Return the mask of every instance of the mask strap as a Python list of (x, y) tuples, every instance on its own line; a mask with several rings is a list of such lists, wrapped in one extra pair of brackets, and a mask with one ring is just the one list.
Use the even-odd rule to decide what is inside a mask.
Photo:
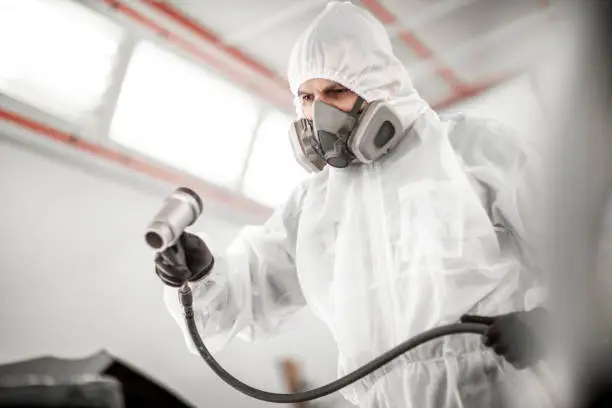
[(359, 112), (361, 108), (365, 101), (362, 97), (358, 95), (357, 98), (357, 99), (352, 109), (349, 113), (351, 116), (356, 117), (359, 115)]

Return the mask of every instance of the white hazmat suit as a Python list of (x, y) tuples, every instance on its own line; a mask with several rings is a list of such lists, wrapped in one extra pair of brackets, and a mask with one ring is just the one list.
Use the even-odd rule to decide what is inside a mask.
[[(204, 283), (194, 283), (194, 302), (201, 332), (211, 350), (219, 350), (234, 336), (254, 340), (279, 332), (295, 312), (308, 305), (331, 330), (339, 351), (338, 374), (343, 376), (413, 336), (439, 325), (456, 322), (464, 314), (496, 315), (536, 306), (526, 301), (535, 279), (529, 267), (525, 220), (518, 205), (529, 155), (511, 131), (492, 121), (457, 116), (442, 121), (414, 89), (406, 69), (394, 55), (384, 27), (366, 11), (347, 2), (331, 2), (299, 38), (290, 57), (288, 77), (295, 96), (300, 85), (312, 78), (332, 79), (368, 100), (386, 100), (401, 117), (409, 135), (388, 155), (371, 164), (340, 169), (327, 167), (298, 186), (263, 226), (244, 228), (225, 254), (215, 253), (216, 290), (203, 290)], [(531, 371), (515, 371), (484, 346), (478, 335), (457, 335), (430, 342), (405, 355), (341, 392), (358, 406), (382, 408), (502, 407), (501, 399), (510, 386), (521, 386), (520, 407), (547, 406), (535, 401), (543, 395)], [(175, 289), (167, 289), (166, 304), (183, 331), (190, 349), (196, 353), (184, 324)]]

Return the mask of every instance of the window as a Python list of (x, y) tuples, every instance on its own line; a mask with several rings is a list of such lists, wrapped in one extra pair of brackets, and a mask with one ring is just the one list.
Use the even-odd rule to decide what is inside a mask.
[(292, 119), (278, 111), (274, 111), (265, 117), (258, 129), (252, 152), (245, 175), (243, 186), (243, 191), (245, 195), (265, 205), (274, 206), (278, 205), (288, 198), (291, 191), (299, 182), (305, 178), (308, 174), (295, 160), (288, 137), (290, 123)]
[(110, 129), (110, 138), (114, 141), (184, 171), (216, 184), (232, 188), (238, 185), (244, 166), (257, 121), (259, 109), (254, 99), (231, 84), (214, 77), (198, 66), (167, 51), (151, 42), (143, 42), (137, 46), (127, 71)]
[(1, 92), (15, 99), (73, 123), (85, 120), (99, 105), (108, 85), (115, 58), (122, 36), (121, 28), (103, 16), (77, 3), (64, 0), (0, 0), (0, 85)]

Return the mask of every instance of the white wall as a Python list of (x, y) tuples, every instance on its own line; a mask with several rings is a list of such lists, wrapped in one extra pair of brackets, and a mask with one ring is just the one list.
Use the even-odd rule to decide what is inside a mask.
[[(165, 309), (162, 300), (162, 287), (153, 272), (152, 253), (143, 243), (143, 230), (166, 196), (176, 186), (156, 184), (124, 174), (118, 169), (101, 165), (87, 155), (40, 143), (39, 137), (15, 129), (0, 121), (0, 294), (0, 364), (48, 354), (70, 358), (82, 358), (101, 349), (106, 349), (148, 373), (198, 406), (231, 407), (255, 407), (272, 406), (243, 396), (217, 379), (201, 359), (188, 353), (177, 327)], [(290, 356), (303, 363), (309, 378), (317, 384), (334, 377), (336, 351), (328, 330), (306, 310), (298, 328), (293, 332), (259, 345), (235, 341), (218, 358), (230, 372), (252, 385), (275, 391), (284, 391), (277, 362), (280, 358)], [(234, 223), (226, 214), (214, 212), (210, 206), (194, 229), (207, 231), (223, 248), (244, 221), (239, 218)]]

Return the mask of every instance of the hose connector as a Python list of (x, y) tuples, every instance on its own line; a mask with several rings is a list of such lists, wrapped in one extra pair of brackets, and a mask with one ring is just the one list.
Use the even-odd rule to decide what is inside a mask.
[(184, 282), (181, 286), (178, 291), (179, 297), (180, 302), (184, 309), (185, 317), (190, 317), (194, 315), (193, 308), (193, 293), (190, 286), (189, 286), (188, 282)]

